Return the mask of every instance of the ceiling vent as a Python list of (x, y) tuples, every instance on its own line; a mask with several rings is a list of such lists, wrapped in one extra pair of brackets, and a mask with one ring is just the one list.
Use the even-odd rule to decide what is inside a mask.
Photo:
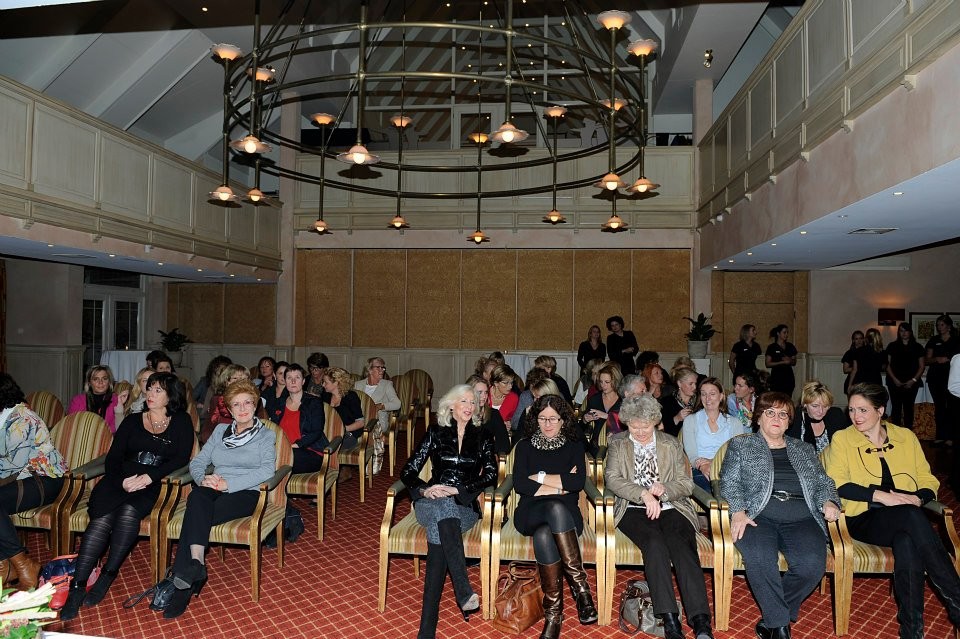
[(96, 256), (92, 255), (85, 254), (63, 253), (53, 253), (52, 256), (55, 257), (70, 259), (96, 259)]
[(765, 267), (782, 266), (784, 262), (768, 261), (763, 262), (757, 262), (753, 263), (753, 266)]
[(889, 228), (882, 227), (878, 228), (861, 228), (850, 231), (848, 234), (879, 235), (899, 230), (898, 228)]

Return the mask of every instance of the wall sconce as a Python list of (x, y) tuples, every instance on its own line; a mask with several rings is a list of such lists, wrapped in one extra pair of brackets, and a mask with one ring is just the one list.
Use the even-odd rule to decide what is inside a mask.
[(706, 49), (704, 53), (704, 57), (703, 66), (706, 68), (711, 68), (713, 59), (714, 58), (712, 49)]
[(878, 308), (877, 323), (880, 326), (895, 326), (904, 321), (906, 316), (905, 313), (905, 309), (899, 308)]

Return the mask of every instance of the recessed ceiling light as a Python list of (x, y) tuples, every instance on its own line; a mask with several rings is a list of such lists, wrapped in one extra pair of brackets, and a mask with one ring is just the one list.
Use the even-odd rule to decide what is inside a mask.
[(159, 266), (163, 266), (165, 264), (162, 262), (157, 262), (158, 267)]
[(775, 247), (776, 245), (777, 247), (777, 243), (771, 243), (771, 246)]
[(728, 263), (735, 263), (735, 260), (734, 259), (730, 259), (729, 258)]
[(235, 277), (235, 274), (230, 274), (229, 277)]
[(196, 268), (197, 272), (203, 272), (203, 269), (201, 268)]
[(841, 214), (837, 217), (843, 219), (848, 217), (848, 215), (846, 214)]
[(255, 280), (259, 282), (262, 281), (262, 278), (258, 278)]
[(747, 252), (746, 255), (748, 256), (752, 256), (753, 254), (753, 252)]
[(715, 265), (714, 264), (713, 269), (718, 269), (718, 267), (719, 266)]
[(207, 7), (203, 7), (201, 8), (202, 12), (208, 12), (208, 8)]
[(801, 235), (806, 235), (807, 233), (807, 231), (803, 230), (801, 231), (800, 232)]
[(48, 249), (49, 248), (53, 248), (54, 246), (54, 244), (47, 244)]
[(118, 256), (114, 253), (111, 253), (111, 254), (106, 257), (114, 257)]
[(892, 193), (895, 196), (901, 196), (905, 193), (902, 191), (897, 191)]

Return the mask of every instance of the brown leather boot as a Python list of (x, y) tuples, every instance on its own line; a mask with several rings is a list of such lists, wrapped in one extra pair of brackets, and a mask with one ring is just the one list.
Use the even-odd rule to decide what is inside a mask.
[(39, 564), (23, 551), (9, 558), (9, 562), (13, 567), (18, 575), (19, 581), (18, 589), (23, 590), (29, 590), (36, 587), (38, 583), (38, 575), (40, 568)]
[(0, 560), (0, 581), (4, 587), (8, 586), (11, 581), (15, 581), (17, 577), (16, 573), (12, 569), (11, 565), (7, 559)]
[(539, 639), (559, 639), (563, 616), (562, 561), (551, 564), (538, 564), (538, 566), (543, 594), (543, 604), (545, 623)]
[(577, 604), (579, 621), (583, 625), (596, 623), (598, 619), (598, 612), (595, 606), (591, 595), (586, 571), (584, 569), (576, 530), (571, 530), (563, 533), (553, 534), (558, 547), (564, 572), (571, 585)]

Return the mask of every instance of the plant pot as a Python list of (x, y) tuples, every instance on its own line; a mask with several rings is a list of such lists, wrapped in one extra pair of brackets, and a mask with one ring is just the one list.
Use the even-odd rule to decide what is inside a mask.
[(184, 352), (183, 350), (178, 350), (180, 351), (166, 352), (166, 353), (170, 358), (173, 364), (174, 368), (179, 368), (182, 364)]
[(709, 345), (709, 340), (702, 341), (696, 340), (688, 340), (688, 354), (691, 359), (702, 359), (706, 357)]

